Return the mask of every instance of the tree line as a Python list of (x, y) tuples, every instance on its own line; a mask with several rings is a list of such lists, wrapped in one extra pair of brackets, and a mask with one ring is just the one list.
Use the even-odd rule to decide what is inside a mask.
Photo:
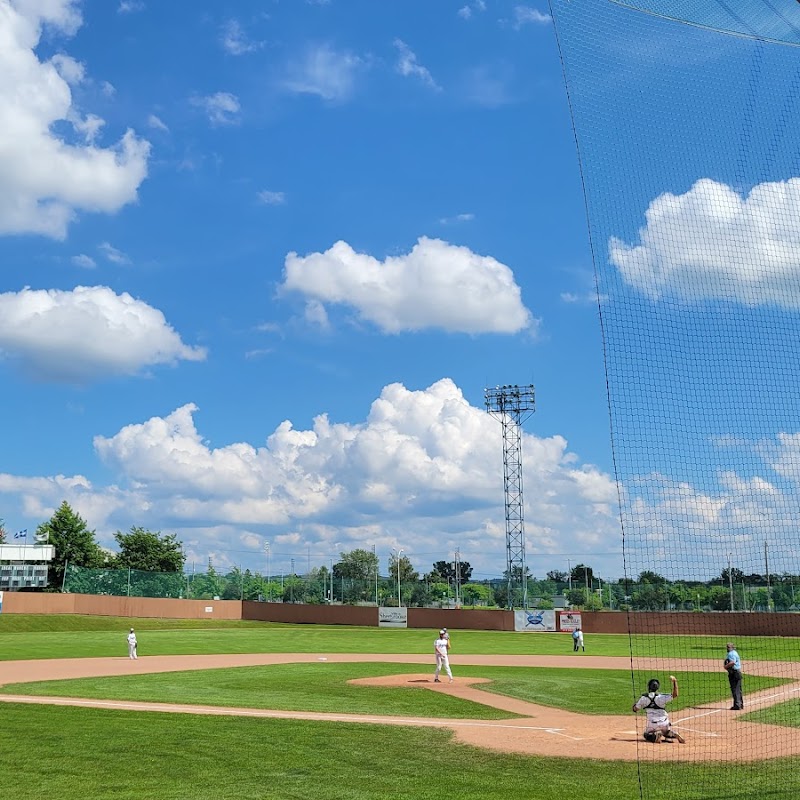
[[(217, 571), (210, 562), (203, 573), (186, 574), (183, 544), (175, 536), (134, 526), (127, 532), (117, 531), (114, 536), (119, 552), (111, 552), (101, 547), (86, 522), (65, 502), (36, 531), (36, 539), (54, 546), (55, 556), (50, 565), (50, 591), (60, 591), (69, 572), (69, 591), (154, 596), (262, 600), (315, 603), (373, 603), (410, 606), (451, 605), (494, 607), (520, 607), (522, 602), (522, 576), (518, 567), (512, 575), (509, 597), (509, 572), (494, 580), (472, 580), (473, 566), (467, 561), (436, 561), (427, 573), (419, 574), (408, 557), (393, 552), (388, 561), (388, 575), (381, 575), (376, 552), (360, 548), (340, 553), (338, 562), (312, 569), (305, 575), (267, 575), (235, 568), (224, 574)], [(606, 581), (595, 576), (592, 566), (580, 563), (566, 571), (550, 570), (544, 579), (535, 579), (526, 566), (525, 577), (529, 607), (552, 608), (562, 597), (571, 608), (590, 610), (712, 610), (716, 611), (797, 610), (800, 603), (800, 577), (788, 574), (774, 575), (745, 574), (732, 566), (710, 581), (669, 581), (654, 571), (642, 571), (635, 580)], [(91, 570), (121, 571), (129, 573), (104, 576), (100, 590)], [(0, 519), (0, 543), (7, 542), (8, 535)], [(171, 575), (171, 580), (156, 576)]]

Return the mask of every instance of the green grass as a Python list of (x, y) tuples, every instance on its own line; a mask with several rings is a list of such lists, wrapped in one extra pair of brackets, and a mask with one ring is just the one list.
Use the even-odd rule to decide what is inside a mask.
[(219, 669), (129, 676), (38, 682), (0, 687), (0, 692), (8, 694), (50, 695), (107, 699), (321, 712), (488, 719), (510, 719), (516, 715), (441, 693), (428, 691), (420, 686), (390, 687), (357, 686), (348, 684), (349, 679), (420, 672), (419, 666), (378, 663), (305, 664)]
[[(294, 625), (245, 621), (135, 619), (62, 615), (33, 616), (0, 614), (0, 660), (117, 656), (126, 653), (125, 636), (130, 625), (137, 628), (140, 655), (279, 652), (318, 653), (430, 653), (436, 632), (428, 629), (388, 629), (338, 626)], [(677, 659), (702, 658), (722, 659), (725, 653), (725, 637), (653, 636), (599, 635), (587, 634), (587, 655), (630, 656), (632, 645), (635, 653), (668, 654)], [(571, 639), (565, 634), (523, 634), (493, 631), (453, 631), (453, 660), (460, 654), (518, 655), (522, 654), (573, 655)], [(797, 639), (750, 637), (741, 641), (738, 648), (746, 665), (748, 660), (766, 660), (792, 661), (797, 659)], [(584, 653), (574, 655), (577, 664)]]
[[(294, 664), (23, 683), (0, 687), (0, 693), (192, 704), (284, 710), (357, 713), (452, 718), (503, 719), (518, 716), (441, 693), (427, 691), (422, 686), (386, 687), (352, 686), (348, 679), (421, 672), (418, 665), (382, 663), (304, 663)], [(458, 676), (489, 678), (493, 683), (477, 686), (484, 691), (579, 713), (613, 715), (629, 713), (632, 700), (630, 672), (618, 670), (498, 667), (461, 667)], [(688, 690), (670, 704), (670, 711), (727, 699), (727, 683), (716, 674), (691, 673), (677, 676)], [(755, 691), (787, 682), (777, 678), (748, 676), (747, 691)]]
[(796, 728), (800, 728), (800, 701), (794, 700), (774, 705), (758, 711), (746, 714), (742, 718), (747, 721), (750, 721)]
[[(0, 764), (7, 796), (19, 800), (39, 800), (44, 796), (84, 800), (257, 800), (296, 798), (300, 800), (440, 800), (506, 800), (509, 796), (554, 800), (577, 796), (592, 800), (637, 800), (641, 797), (674, 797), (686, 800), (787, 800), (800, 796), (800, 772), (796, 758), (750, 764), (607, 762), (507, 755), (457, 744), (446, 730), (371, 725), (127, 712), (3, 703), (0, 710), (3, 741)], [(0, 614), (0, 659), (14, 659), (124, 655), (126, 630), (133, 624), (140, 636), (142, 654), (273, 652), (336, 653), (431, 653), (433, 631), (286, 625), (208, 620), (149, 620), (68, 616), (28, 617)], [(427, 716), (447, 716), (431, 699), (463, 714), (450, 697), (422, 690), (373, 687), (349, 695), (344, 676), (423, 671), (420, 665), (330, 663), (203, 671), (84, 681), (105, 696), (109, 688), (165, 693), (164, 700), (178, 701), (174, 680), (188, 702), (210, 703), (209, 695), (231, 705), (257, 705), (258, 694), (305, 706), (312, 702), (354, 712), (362, 701), (374, 712), (420, 715), (409, 710), (422, 697)], [(578, 656), (570, 670), (459, 666), (458, 654), (571, 654), (571, 643), (566, 636), (470, 631), (453, 631), (455, 675), (493, 676), (492, 690), (537, 702), (592, 713), (628, 713), (633, 689), (629, 671), (581, 670)], [(646, 637), (633, 638), (634, 651), (661, 657), (722, 659), (723, 637)], [(728, 697), (725, 674), (678, 673), (682, 694), (670, 710)], [(744, 660), (796, 660), (797, 640), (754, 637), (737, 642)], [(627, 636), (587, 635), (588, 655), (630, 656), (631, 643)], [(749, 715), (765, 722), (797, 725), (797, 703)], [(774, 681), (746, 675), (746, 693)], [(318, 684), (304, 678), (299, 666), (331, 678)], [(69, 681), (53, 685), (62, 694)], [(476, 707), (469, 704), (469, 716), (477, 716)]]
[(8, 797), (18, 800), (39, 800), (43, 797), (88, 800), (386, 800), (506, 800), (510, 797), (556, 800), (580, 796), (589, 800), (639, 800), (641, 781), (645, 797), (675, 797), (684, 800), (789, 800), (800, 795), (800, 774), (794, 761), (783, 759), (752, 765), (666, 763), (661, 765), (562, 759), (509, 755), (456, 744), (448, 732), (430, 729), (258, 719), (125, 712), (11, 704), (2, 708), (4, 736), (0, 765)]

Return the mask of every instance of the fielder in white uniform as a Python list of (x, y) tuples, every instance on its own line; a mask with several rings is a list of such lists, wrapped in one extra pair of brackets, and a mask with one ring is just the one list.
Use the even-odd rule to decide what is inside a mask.
[(130, 659), (134, 660), (138, 658), (137, 651), (137, 640), (134, 628), (131, 628), (129, 633), (127, 637), (129, 657)]
[(449, 678), (449, 682), (453, 683), (453, 678), (449, 662), (448, 650), (449, 646), (449, 639), (445, 638), (446, 630), (440, 630), (439, 637), (434, 641), (434, 646), (436, 661), (436, 666), (434, 678), (434, 682), (441, 682), (439, 676), (442, 669), (444, 669)]

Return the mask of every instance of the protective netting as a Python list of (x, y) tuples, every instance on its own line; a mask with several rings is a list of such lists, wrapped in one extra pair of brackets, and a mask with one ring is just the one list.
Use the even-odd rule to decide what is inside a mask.
[[(642, 740), (643, 720), (636, 718), (642, 797), (795, 797), (800, 793), (800, 670), (800, 555), (800, 50), (800, 4), (794, 0), (630, 0), (552, 0), (551, 7), (562, 57), (583, 176), (604, 343), (615, 470), (619, 488), (626, 579), (679, 584), (691, 598), (693, 583), (715, 581), (728, 600), (725, 613), (693, 613), (694, 637), (661, 636), (657, 626), (645, 630), (636, 614), (630, 614), (633, 695), (645, 692), (648, 678), (657, 677), (668, 692), (670, 673), (678, 677), (681, 697), (668, 706), (674, 727), (685, 735), (686, 744), (650, 745)], [(723, 666), (727, 640), (734, 642), (743, 662), (744, 712), (729, 710), (734, 701)], [(761, 592), (772, 612), (753, 613), (755, 592)], [(703, 764), (730, 760), (730, 771), (711, 770)], [(695, 766), (662, 763), (695, 760)]]

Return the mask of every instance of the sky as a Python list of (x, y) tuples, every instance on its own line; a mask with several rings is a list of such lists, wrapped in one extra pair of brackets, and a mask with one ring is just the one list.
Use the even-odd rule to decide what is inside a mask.
[[(0, 514), (9, 532), (33, 531), (66, 499), (106, 548), (133, 526), (178, 535), (190, 565), (277, 571), (320, 566), (355, 548), (375, 549), (384, 571), (394, 547), (423, 574), (438, 560), (469, 560), (476, 578), (499, 577), (506, 565), (502, 430), (483, 405), (485, 387), (534, 384), (537, 410), (524, 422), (523, 457), (527, 564), (534, 576), (586, 562), (604, 579), (623, 576), (622, 543), (598, 305), (581, 177), (559, 53), (548, 3), (505, 0), (236, 0), (223, 4), (209, 0), (0, 0), (0, 365), (3, 429), (0, 465)], [(596, 233), (615, 276), (646, 303), (670, 293), (656, 279), (691, 273), (659, 248), (657, 205), (679, 215), (669, 196), (687, 200), (742, 188), (700, 163), (686, 163), (677, 181), (637, 182), (619, 219)], [(585, 141), (588, 158), (610, 147), (610, 134), (598, 145)], [(604, 75), (584, 76), (584, 92)], [(652, 272), (642, 285), (642, 253)], [(609, 36), (608, 53), (624, 44)]]

